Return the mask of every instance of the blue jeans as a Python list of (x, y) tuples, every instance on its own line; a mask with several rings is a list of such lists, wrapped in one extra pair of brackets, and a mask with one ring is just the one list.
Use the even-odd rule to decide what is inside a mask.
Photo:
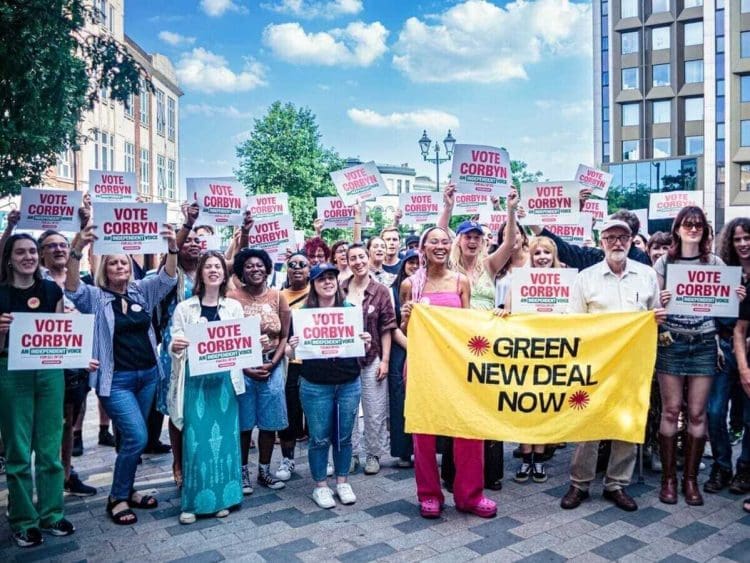
[(147, 421), (150, 408), (154, 399), (158, 376), (158, 370), (156, 366), (147, 370), (131, 371), (114, 371), (110, 394), (108, 397), (100, 396), (102, 404), (121, 436), (120, 450), (115, 463), (111, 495), (113, 499), (129, 499), (133, 486), (138, 460), (146, 446), (148, 438)]
[[(732, 470), (732, 463), (731, 459), (732, 449), (729, 439), (727, 421), (729, 396), (733, 379), (737, 377), (737, 364), (733, 348), (732, 342), (720, 338), (720, 346), (725, 359), (723, 368), (716, 370), (709, 397), (707, 411), (709, 434), (714, 461), (721, 469), (728, 471)], [(750, 399), (743, 391), (742, 395), (745, 433), (743, 439), (740, 461), (750, 464)]]
[(300, 390), (300, 397), (304, 413), (307, 419), (309, 433), (308, 456), (310, 471), (314, 482), (325, 482), (329, 448), (333, 445), (333, 456), (335, 475), (344, 477), (348, 475), (352, 456), (352, 445), (351, 441), (352, 431), (358, 412), (361, 394), (361, 384), (359, 378), (347, 383), (338, 385), (312, 383), (301, 377)]

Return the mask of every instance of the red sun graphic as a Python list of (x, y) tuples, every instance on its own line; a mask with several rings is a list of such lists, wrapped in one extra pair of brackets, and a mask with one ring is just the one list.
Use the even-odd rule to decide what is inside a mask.
[(485, 337), (481, 336), (473, 336), (468, 343), (468, 347), (471, 352), (472, 353), (477, 356), (481, 356), (489, 349), (490, 345), (489, 341)]
[(589, 403), (589, 396), (587, 392), (582, 390), (579, 390), (572, 394), (568, 400), (570, 407), (577, 410), (581, 410), (587, 407)]

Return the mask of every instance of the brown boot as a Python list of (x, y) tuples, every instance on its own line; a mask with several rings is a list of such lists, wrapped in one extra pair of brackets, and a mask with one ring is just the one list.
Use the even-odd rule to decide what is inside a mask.
[(669, 504), (677, 504), (677, 486), (676, 461), (677, 437), (659, 434), (660, 447), (661, 451), (662, 473), (661, 489), (659, 494), (659, 498), (662, 503)]
[(686, 440), (684, 469), (683, 488), (686, 504), (693, 506), (702, 506), (704, 502), (697, 480), (697, 476), (700, 462), (703, 454), (706, 438), (702, 437), (698, 438), (688, 434)]

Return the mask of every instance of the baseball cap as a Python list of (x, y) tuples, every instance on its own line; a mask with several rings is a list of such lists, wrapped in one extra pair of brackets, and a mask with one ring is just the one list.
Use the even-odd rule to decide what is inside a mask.
[(402, 262), (405, 262), (411, 259), (416, 257), (417, 259), (419, 256), (419, 252), (415, 249), (410, 249), (405, 252), (401, 258)]
[(310, 278), (309, 278), (311, 282), (317, 279), (327, 272), (334, 272), (338, 275), (339, 271), (333, 264), (327, 263), (323, 263), (313, 267), (310, 273)]
[(613, 228), (621, 228), (625, 230), (628, 234), (632, 234), (630, 227), (627, 222), (622, 220), (618, 220), (614, 219), (615, 220), (610, 220), (606, 221), (600, 231), (603, 235), (604, 232)]
[(405, 246), (407, 247), (412, 244), (419, 244), (419, 236), (415, 235), (409, 235), (405, 240)]
[(461, 223), (456, 230), (456, 235), (460, 235), (468, 233), (474, 231), (482, 235), (484, 234), (483, 227), (479, 222), (473, 221), (468, 220)]

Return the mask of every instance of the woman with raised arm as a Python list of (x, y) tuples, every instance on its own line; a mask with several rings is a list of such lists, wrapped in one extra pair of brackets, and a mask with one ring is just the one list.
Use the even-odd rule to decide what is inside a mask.
[[(402, 283), (400, 294), (402, 309), (401, 331), (406, 335), (413, 303), (424, 303), (436, 306), (463, 308), (469, 308), (471, 288), (467, 277), (449, 268), (449, 254), (451, 246), (451, 237), (447, 231), (439, 227), (433, 227), (423, 233), (420, 243), (422, 265), (416, 273)], [(485, 518), (495, 517), (497, 510), (495, 502), (483, 496), (484, 475), (483, 471), (484, 453), (482, 440), (454, 438), (453, 452), (456, 471), (454, 486), (454, 497), (457, 510), (472, 513)], [(413, 434), (415, 457), (415, 475), (421, 515), (426, 518), (440, 518), (444, 501), (436, 460), (436, 437), (432, 435)]]
[(133, 281), (133, 262), (127, 254), (102, 255), (95, 277), (95, 287), (80, 282), (80, 262), (84, 248), (95, 240), (94, 225), (85, 226), (73, 239), (66, 275), (65, 293), (80, 312), (95, 314), (93, 356), (101, 364), (89, 380), (121, 436), (121, 446), (115, 463), (113, 480), (106, 510), (115, 524), (132, 525), (138, 520), (132, 508), (152, 509), (159, 505), (155, 497), (134, 491), (134, 483), (138, 460), (146, 446), (148, 437), (146, 420), (153, 401), (161, 368), (158, 359), (156, 339), (151, 316), (154, 309), (177, 283), (177, 256), (176, 235), (171, 225), (165, 224), (162, 234), (167, 243), (168, 253), (164, 266), (155, 277)]

